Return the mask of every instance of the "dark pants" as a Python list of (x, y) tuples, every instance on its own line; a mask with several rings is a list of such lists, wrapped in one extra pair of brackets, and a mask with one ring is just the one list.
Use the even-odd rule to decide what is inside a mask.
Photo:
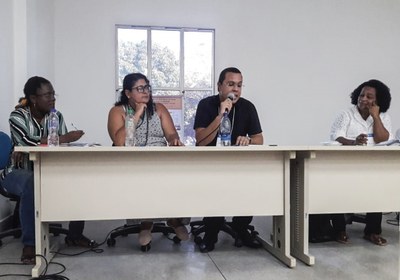
[(381, 212), (379, 213), (367, 213), (366, 216), (366, 226), (364, 230), (364, 234), (366, 235), (373, 234), (381, 234), (382, 230), (381, 225), (382, 218), (382, 214)]
[[(10, 193), (20, 197), (19, 216), (22, 233), (22, 241), (25, 246), (35, 246), (35, 227), (34, 204), (34, 181), (33, 172), (25, 169), (15, 169), (4, 178), (1, 182), (1, 186)], [(74, 221), (69, 223), (69, 235), (70, 239), (79, 239), (83, 233), (84, 225), (84, 221)]]
[(309, 216), (309, 238), (310, 242), (323, 242), (328, 241), (335, 240), (340, 232), (346, 231), (346, 222), (344, 214), (313, 214)]
[(336, 234), (340, 232), (346, 231), (346, 223), (344, 214), (331, 214), (329, 215), (332, 222), (333, 229)]
[(71, 221), (69, 224), (69, 231), (68, 236), (70, 239), (77, 240), (82, 236), (84, 228), (84, 221)]
[[(204, 238), (206, 242), (210, 242), (214, 243), (218, 241), (217, 240), (218, 234), (222, 227), (225, 221), (225, 217), (204, 217), (203, 220), (205, 228), (205, 236)], [(239, 234), (247, 230), (247, 226), (251, 223), (252, 219), (252, 216), (241, 216), (239, 217), (233, 217), (232, 220), (232, 229), (238, 233)]]

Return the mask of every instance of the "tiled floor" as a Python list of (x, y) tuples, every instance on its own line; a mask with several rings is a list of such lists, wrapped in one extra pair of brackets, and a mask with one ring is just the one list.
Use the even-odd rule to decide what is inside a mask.
[[(122, 279), (163, 279), (186, 280), (197, 279), (218, 280), (298, 279), (370, 279), (399, 280), (400, 255), (399, 242), (399, 227), (387, 224), (385, 220), (394, 218), (394, 214), (384, 215), (383, 227), (384, 235), (388, 240), (389, 244), (384, 247), (378, 247), (362, 239), (363, 225), (355, 223), (348, 226), (348, 232), (350, 236), (350, 244), (344, 245), (334, 242), (315, 244), (310, 244), (310, 253), (316, 257), (316, 264), (311, 267), (297, 261), (297, 266), (292, 269), (288, 268), (263, 249), (234, 248), (232, 239), (224, 233), (220, 233), (220, 239), (214, 251), (207, 254), (200, 253), (192, 241), (184, 242), (178, 246), (160, 234), (154, 235), (151, 250), (146, 253), (139, 251), (137, 243), (137, 236), (133, 235), (118, 238), (115, 247), (110, 248), (105, 245), (100, 247), (105, 250), (101, 253), (90, 252), (79, 256), (72, 257), (59, 255), (52, 260), (61, 263), (66, 266), (66, 271), (61, 274), (71, 279), (94, 279), (99, 280)], [(104, 240), (107, 233), (114, 228), (120, 226), (124, 221), (87, 222), (85, 232), (89, 236), (99, 241)], [(8, 238), (0, 249), (0, 262), (18, 262), (22, 246), (19, 240)], [(271, 221), (271, 217), (256, 217), (253, 223), (262, 236), (269, 237)], [(0, 265), (0, 274), (11, 273), (30, 273), (31, 266)], [(67, 248), (62, 252), (71, 253), (80, 251), (78, 249)], [(52, 264), (49, 272), (55, 272), (60, 268)], [(28, 277), (6, 277), (3, 279), (28, 279)]]

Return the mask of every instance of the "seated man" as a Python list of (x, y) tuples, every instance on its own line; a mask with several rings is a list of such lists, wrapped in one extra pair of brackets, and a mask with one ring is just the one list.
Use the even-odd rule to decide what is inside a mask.
[[(196, 145), (203, 146), (215, 146), (217, 143), (218, 132), (223, 114), (227, 111), (232, 124), (231, 131), (231, 144), (245, 146), (252, 144), (263, 145), (263, 139), (262, 131), (257, 112), (254, 105), (249, 101), (241, 97), (242, 81), (242, 74), (237, 68), (231, 67), (223, 70), (219, 76), (218, 85), (218, 95), (207, 97), (199, 102), (196, 113), (194, 125), (196, 141)], [(217, 241), (218, 233), (225, 220), (224, 217), (206, 217), (203, 219), (205, 227), (205, 234), (202, 242), (199, 246), (201, 252), (205, 252), (212, 251)], [(258, 248), (262, 245), (256, 241), (246, 229), (252, 220), (252, 217), (233, 217), (232, 225), (243, 245), (254, 248)], [(227, 95), (233, 96), (232, 101)], [(204, 194), (206, 196), (213, 194)]]

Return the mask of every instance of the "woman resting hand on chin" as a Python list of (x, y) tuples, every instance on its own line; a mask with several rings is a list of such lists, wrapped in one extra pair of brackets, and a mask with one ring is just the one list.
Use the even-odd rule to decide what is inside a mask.
[[(140, 73), (132, 73), (125, 76), (123, 83), (123, 88), (120, 95), (120, 99), (110, 111), (108, 118), (108, 132), (115, 146), (125, 146), (125, 118), (129, 108), (134, 111), (134, 122), (136, 126), (135, 142), (137, 146), (184, 146), (180, 140), (169, 112), (162, 103), (153, 103), (151, 87), (149, 81), (146, 76)], [(147, 251), (150, 247), (150, 243), (152, 239), (151, 233), (153, 226), (153, 220), (141, 220), (140, 224), (139, 243), (143, 250)], [(167, 219), (167, 224), (173, 228), (177, 236), (180, 240), (189, 240), (188, 232), (185, 226), (189, 221), (183, 218)]]

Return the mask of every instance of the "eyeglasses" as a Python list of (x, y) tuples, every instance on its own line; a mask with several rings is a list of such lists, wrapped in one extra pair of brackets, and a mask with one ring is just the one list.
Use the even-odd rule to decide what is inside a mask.
[(149, 92), (151, 92), (152, 89), (150, 85), (144, 85), (146, 86), (141, 86), (133, 87), (132, 90), (136, 90), (140, 93)]
[(241, 88), (245, 86), (241, 83), (243, 82), (236, 83), (232, 82), (227, 82), (226, 84), (225, 82), (225, 86), (229, 87), (233, 87), (238, 86), (236, 87)]
[(50, 92), (42, 94), (38, 94), (35, 96), (46, 98), (44, 99), (49, 99), (54, 98), (58, 96), (59, 95), (55, 94), (55, 92)]

